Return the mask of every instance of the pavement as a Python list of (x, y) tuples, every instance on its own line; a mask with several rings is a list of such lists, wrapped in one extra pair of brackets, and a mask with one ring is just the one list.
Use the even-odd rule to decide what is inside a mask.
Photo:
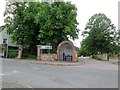
[(79, 62), (40, 62), (29, 60), (25, 60), (7, 59), (3, 59), (2, 62), (2, 74), (1, 72), (2, 80), (2, 87), (5, 88), (26, 88), (24, 87), (31, 88), (118, 88), (118, 65), (107, 62), (103, 62), (87, 58), (81, 57), (83, 58), (79, 58)]
[(47, 65), (60, 66), (76, 66), (85, 64), (86, 63), (82, 60), (78, 60), (78, 62), (64, 61), (40, 61), (34, 60), (30, 59), (32, 60), (28, 59), (6, 59), (7, 60), (16, 61), (17, 60), (17, 62), (27, 63), (36, 64)]
[(18, 82), (4, 82), (3, 80), (2, 85), (2, 87), (5, 88), (32, 88), (28, 86), (20, 83)]
[[(91, 63), (92, 62), (93, 63), (98, 62), (96, 63), (100, 62), (114, 64), (118, 64), (116, 65), (120, 64), (120, 61), (116, 59), (111, 59), (108, 61), (100, 61), (87, 57), (79, 57), (79, 58), (78, 62), (64, 61), (39, 61), (32, 59), (6, 59), (7, 60), (15, 60), (16, 61), (17, 60), (19, 63), (19, 61), (21, 62), (28, 63), (39, 64), (48, 65), (61, 66), (75, 66), (82, 65), (86, 63), (87, 64), (87, 63)], [(89, 61), (89, 59), (90, 59), (90, 60)], [(87, 61), (88, 62), (86, 62), (86, 61)]]
[(78, 61), (78, 62), (64, 61), (32, 61), (29, 63), (34, 63), (39, 64), (48, 65), (61, 66), (76, 66), (85, 64), (85, 62), (81, 60)]

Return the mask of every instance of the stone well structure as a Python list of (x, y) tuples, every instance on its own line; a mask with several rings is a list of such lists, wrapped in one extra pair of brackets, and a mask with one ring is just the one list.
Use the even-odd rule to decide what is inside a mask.
[(60, 43), (57, 48), (57, 60), (64, 61), (78, 61), (78, 51), (77, 47), (74, 46), (72, 42), (68, 41), (64, 41)]

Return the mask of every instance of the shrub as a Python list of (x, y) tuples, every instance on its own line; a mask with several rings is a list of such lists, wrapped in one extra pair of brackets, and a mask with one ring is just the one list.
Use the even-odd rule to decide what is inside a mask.
[(8, 50), (8, 58), (13, 58), (17, 57), (18, 53), (18, 50), (16, 50), (10, 49), (12, 50)]
[(92, 57), (93, 59), (102, 60), (101, 58), (96, 55), (93, 55)]
[(23, 48), (22, 53), (22, 59), (36, 59), (36, 51), (35, 53), (34, 48), (31, 48), (31, 52), (28, 48)]
[(29, 53), (27, 58), (32, 59), (36, 59), (36, 56), (31, 54), (30, 55)]

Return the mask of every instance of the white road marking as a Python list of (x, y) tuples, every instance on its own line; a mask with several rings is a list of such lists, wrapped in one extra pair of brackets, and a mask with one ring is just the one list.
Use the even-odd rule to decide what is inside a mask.
[(2, 73), (0, 75), (2, 76), (6, 74)]
[(20, 71), (14, 70), (14, 71), (7, 73), (1, 73), (0, 75), (2, 76), (6, 75), (10, 75), (20, 73)]
[(14, 70), (13, 73), (20, 73), (20, 71)]
[(37, 67), (32, 67), (33, 69), (37, 70), (41, 69)]

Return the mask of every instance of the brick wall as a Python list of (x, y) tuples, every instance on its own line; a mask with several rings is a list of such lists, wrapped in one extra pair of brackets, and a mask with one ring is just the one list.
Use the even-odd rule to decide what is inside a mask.
[(41, 54), (41, 61), (55, 61), (57, 59), (57, 55), (55, 54)]

